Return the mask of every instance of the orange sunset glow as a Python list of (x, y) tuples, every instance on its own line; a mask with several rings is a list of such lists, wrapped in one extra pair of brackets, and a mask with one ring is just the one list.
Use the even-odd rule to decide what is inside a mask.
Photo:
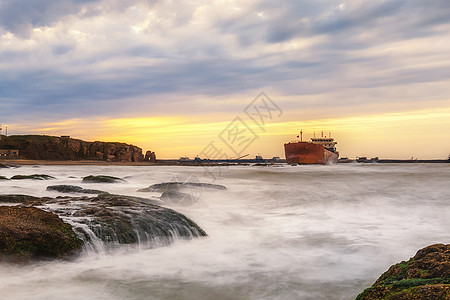
[[(331, 131), (332, 135), (338, 142), (337, 147), (342, 156), (352, 157), (363, 156), (378, 156), (390, 158), (404, 158), (417, 157), (427, 159), (446, 156), (450, 145), (450, 139), (446, 139), (448, 133), (446, 129), (450, 128), (450, 107), (437, 110), (427, 110), (367, 115), (329, 119), (316, 119), (301, 121), (284, 121), (276, 120), (267, 123), (264, 133), (249, 118), (245, 121), (259, 137), (245, 152), (252, 155), (261, 154), (265, 157), (283, 156), (283, 144), (296, 138), (301, 129), (304, 133), (304, 139), (312, 138), (314, 131), (318, 137), (322, 130), (326, 136)], [(73, 137), (87, 140), (120, 141), (137, 145), (145, 150), (150, 149), (158, 153), (160, 158), (176, 158), (186, 156), (193, 158), (198, 155), (209, 142), (216, 141), (231, 158), (234, 153), (217, 137), (234, 117), (232, 114), (213, 117), (209, 115), (198, 117), (194, 120), (188, 117), (121, 118), (113, 119), (72, 119), (48, 124), (44, 127), (22, 127), (12, 124), (13, 129), (36, 134), (56, 135), (69, 134)], [(285, 119), (295, 119), (294, 113)]]

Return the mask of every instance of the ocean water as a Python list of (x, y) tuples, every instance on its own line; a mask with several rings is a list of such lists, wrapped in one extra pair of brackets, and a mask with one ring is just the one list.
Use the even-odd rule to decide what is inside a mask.
[[(56, 196), (60, 194), (44, 190), (48, 185), (71, 184), (116, 193), (158, 199), (159, 193), (141, 193), (136, 191), (152, 184), (170, 181), (190, 181), (214, 183), (226, 186), (227, 191), (191, 190), (192, 205), (173, 208), (191, 218), (208, 233), (208, 237), (186, 241), (178, 240), (166, 247), (123, 247), (104, 253), (85, 251), (81, 257), (73, 261), (40, 262), (26, 266), (0, 264), (0, 299), (266, 299), (353, 299), (363, 290), (368, 287), (391, 265), (410, 258), (420, 249), (433, 243), (450, 243), (450, 164), (345, 164), (332, 166), (285, 166), (273, 167), (239, 166), (226, 168), (142, 166), (26, 166), (15, 169), (1, 169), (0, 174), (8, 177), (18, 174), (49, 174), (58, 179), (47, 181), (0, 181), (0, 193)], [(93, 174), (111, 175), (125, 178), (127, 182), (112, 184), (81, 184), (81, 178)]]

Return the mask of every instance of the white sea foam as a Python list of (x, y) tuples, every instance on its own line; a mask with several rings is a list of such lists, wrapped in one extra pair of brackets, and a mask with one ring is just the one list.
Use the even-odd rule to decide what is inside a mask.
[[(176, 242), (170, 246), (153, 249), (135, 247), (131, 250), (125, 247), (108, 254), (91, 252), (72, 262), (48, 262), (25, 266), (0, 265), (0, 294), (2, 299), (255, 299), (353, 299), (391, 265), (413, 256), (418, 249), (434, 243), (449, 243), (448, 232), (450, 225), (450, 164), (383, 165), (379, 164), (348, 164), (334, 166), (232, 167), (223, 170), (214, 183), (225, 185), (228, 191), (202, 191), (200, 200), (192, 206), (174, 208), (197, 222), (208, 234), (207, 238)], [(55, 196), (60, 194), (44, 190), (48, 185), (69, 184), (121, 194), (140, 196), (158, 196), (158, 193), (139, 193), (138, 189), (157, 183), (195, 176), (204, 182), (213, 182), (202, 167), (41, 166), (37, 168), (25, 166), (21, 168), (1, 170), (3, 176), (39, 173), (55, 176), (56, 180), (42, 181), (0, 181), (0, 194), (17, 193), (38, 196)], [(125, 178), (127, 182), (111, 184), (81, 184), (82, 177), (92, 174), (110, 175)]]

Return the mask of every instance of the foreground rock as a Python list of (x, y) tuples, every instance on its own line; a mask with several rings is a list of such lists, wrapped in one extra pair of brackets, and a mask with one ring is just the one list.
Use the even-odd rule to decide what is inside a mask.
[(11, 176), (11, 180), (22, 180), (26, 179), (37, 180), (46, 180), (55, 179), (55, 177), (49, 175), (43, 174), (33, 174), (31, 175), (14, 175), (12, 178)]
[(7, 180), (9, 179), (3, 176), (0, 176), (0, 180)]
[(112, 183), (123, 182), (126, 181), (122, 179), (117, 177), (103, 175), (99, 175), (93, 176), (95, 175), (90, 175), (83, 178), (82, 182), (89, 183)]
[(222, 185), (218, 185), (214, 184), (197, 182), (168, 182), (164, 183), (161, 183), (152, 185), (147, 188), (141, 189), (137, 191), (142, 192), (156, 192), (175, 191), (188, 188), (198, 188), (214, 190), (226, 190), (226, 187)]
[[(138, 198), (127, 196), (102, 194), (94, 198), (85, 199), (85, 204), (75, 213), (72, 216), (76, 218), (89, 218), (87, 224), (92, 232), (101, 240), (106, 243), (133, 244), (131, 243), (152, 244), (156, 242), (157, 246), (170, 244), (175, 239), (179, 237), (187, 239), (202, 236), (206, 236), (206, 234), (198, 225), (188, 218), (181, 214), (173, 210), (149, 203), (142, 202), (143, 198)], [(84, 231), (85, 240), (89, 242), (92, 237), (89, 232)], [(69, 203), (74, 200), (68, 199)]]
[(69, 224), (64, 223), (57, 215), (34, 207), (18, 207), (0, 206), (0, 261), (27, 261), (32, 259), (49, 258), (63, 258), (74, 254), (80, 251), (83, 243), (76, 235)]
[(367, 289), (356, 298), (358, 300), (376, 300), (380, 299), (391, 300), (406, 300), (412, 299), (421, 300), (450, 299), (450, 245), (436, 244), (427, 247), (418, 251), (416, 255), (407, 262), (402, 262), (393, 266), (378, 279), (371, 287)]
[[(45, 197), (41, 198), (23, 195), (0, 195), (0, 203), (17, 203), (21, 205), (12, 207), (0, 206), (9, 210), (10, 214), (19, 216), (15, 220), (22, 220), (28, 227), (21, 227), (19, 221), (14, 235), (21, 236), (21, 230), (28, 232), (34, 226), (40, 227), (39, 219), (31, 219), (28, 215), (31, 208), (59, 216), (63, 221), (72, 226), (78, 238), (82, 240), (85, 248), (97, 251), (104, 251), (110, 248), (114, 248), (121, 244), (139, 244), (145, 247), (153, 247), (167, 245), (179, 238), (190, 239), (207, 235), (196, 223), (185, 216), (173, 210), (156, 205), (159, 201), (129, 196), (106, 194), (101, 194), (95, 197), (61, 197), (53, 198)], [(15, 255), (21, 256), (21, 248), (11, 247), (4, 243), (0, 242), (0, 252)], [(43, 243), (42, 248), (48, 249), (46, 239), (51, 237), (43, 234), (42, 238), (35, 237), (38, 244)], [(0, 235), (8, 231), (9, 219), (5, 218), (5, 223), (0, 223)], [(59, 257), (62, 252), (58, 243), (54, 252), (49, 252), (48, 257)], [(28, 256), (33, 257), (39, 257), (40, 253), (31, 252)]]
[(63, 193), (74, 193), (93, 194), (108, 194), (108, 192), (92, 189), (85, 189), (81, 187), (72, 185), (52, 185), (54, 186), (49, 186), (45, 189), (48, 191), (55, 191)]

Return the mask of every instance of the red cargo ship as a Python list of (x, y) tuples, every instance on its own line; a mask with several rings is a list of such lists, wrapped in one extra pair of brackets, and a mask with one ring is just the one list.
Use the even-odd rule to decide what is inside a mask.
[(300, 141), (291, 142), (284, 144), (286, 160), (287, 164), (336, 164), (338, 160), (339, 156), (339, 152), (336, 151), (335, 145), (337, 144), (331, 136), (327, 138), (328, 137), (323, 137), (323, 131), (321, 138), (312, 137), (310, 142), (306, 142), (302, 141), (302, 130), (300, 133)]

